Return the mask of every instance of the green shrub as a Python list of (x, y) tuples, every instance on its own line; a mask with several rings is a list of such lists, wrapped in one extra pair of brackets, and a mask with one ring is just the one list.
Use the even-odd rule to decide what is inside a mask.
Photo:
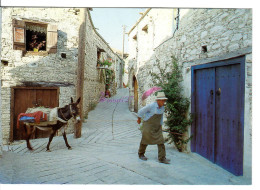
[(112, 64), (112, 62), (108, 60), (104, 60), (104, 61), (99, 63), (103, 66), (108, 65), (110, 67)]
[(192, 122), (192, 118), (187, 116), (190, 103), (190, 99), (183, 96), (183, 88), (181, 84), (183, 80), (180, 68), (175, 57), (172, 57), (172, 63), (166, 63), (165, 69), (161, 67), (159, 60), (158, 59), (156, 65), (159, 69), (159, 73), (150, 73), (152, 77), (153, 85), (161, 87), (163, 91), (168, 99), (166, 103), (165, 109), (167, 121), (166, 121), (168, 136), (167, 141), (171, 144), (173, 141), (178, 151), (182, 152), (186, 143), (191, 139), (189, 138), (185, 138), (185, 132), (187, 132), (187, 128)]

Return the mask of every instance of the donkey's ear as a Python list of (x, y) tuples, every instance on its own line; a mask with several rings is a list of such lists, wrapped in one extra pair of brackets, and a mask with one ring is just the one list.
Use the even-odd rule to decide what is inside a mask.
[(71, 96), (71, 103), (73, 103), (73, 98)]
[(79, 103), (81, 99), (81, 97), (79, 97), (76, 103), (76, 104), (80, 104)]

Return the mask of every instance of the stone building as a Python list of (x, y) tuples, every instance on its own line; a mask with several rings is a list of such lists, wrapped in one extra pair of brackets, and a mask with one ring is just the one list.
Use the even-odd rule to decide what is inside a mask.
[(129, 61), (128, 66), (130, 95), (135, 97), (133, 101), (129, 103), (129, 107), (132, 111), (136, 111), (146, 104), (152, 102), (155, 97), (151, 96), (144, 102), (141, 101), (142, 94), (152, 86), (150, 72), (158, 72), (155, 61), (159, 60), (161, 66), (165, 66), (165, 63), (171, 63), (172, 56), (176, 57), (182, 70), (183, 79), (184, 96), (191, 99), (190, 113), (195, 114), (195, 121), (189, 128), (188, 136), (194, 136), (187, 146), (187, 152), (195, 152), (215, 163), (234, 174), (251, 177), (252, 163), (252, 126), (251, 122), (252, 116), (252, 9), (148, 9), (142, 16), (136, 24), (129, 32)]
[[(0, 118), (0, 158), (2, 154), (2, 129), (1, 116)], [(1, 38), (2, 24), (2, 9), (0, 6), (0, 40)], [(0, 88), (0, 107), (1, 105), (1, 86)], [(1, 39), (0, 41), (0, 58), (1, 56)], [(1, 109), (0, 111), (0, 116), (1, 114)], [(1, 83), (1, 78), (0, 81)]]
[[(120, 63), (122, 66), (122, 61), (120, 57), (114, 53), (107, 43), (97, 32), (92, 22), (89, 9), (65, 8), (12, 8), (7, 7), (2, 9), (2, 35), (1, 39), (2, 47), (1, 51), (2, 109), (1, 120), (2, 118), (2, 127), (3, 143), (7, 144), (15, 140), (23, 139), (20, 129), (16, 128), (16, 119), (18, 114), (25, 111), (28, 107), (37, 106), (62, 107), (70, 102), (70, 97), (76, 98), (78, 64), (79, 62), (78, 57), (80, 53), (79, 45), (85, 48), (85, 52), (80, 55), (84, 57), (84, 65), (83, 108), (83, 114), (85, 118), (89, 110), (91, 109), (98, 103), (101, 93), (105, 91), (105, 82), (106, 78), (105, 69), (100, 69), (97, 65), (98, 62), (108, 59), (113, 63), (110, 69), (114, 71), (114, 80), (110, 86), (110, 91), (115, 95), (118, 84), (120, 86)], [(80, 19), (80, 14), (84, 14), (84, 22), (86, 27), (83, 35), (80, 29), (83, 25)], [(72, 133), (74, 129), (74, 121), (71, 121), (66, 132)], [(48, 135), (36, 130), (35, 138), (45, 137)], [(85, 38), (85, 44), (81, 44), (80, 36)]]

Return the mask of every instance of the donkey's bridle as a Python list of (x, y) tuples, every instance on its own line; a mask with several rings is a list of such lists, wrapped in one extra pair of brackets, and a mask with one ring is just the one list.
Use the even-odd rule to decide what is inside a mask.
[[(70, 110), (69, 108), (70, 114), (70, 116), (74, 117), (77, 115), (74, 115), (76, 112), (72, 110), (72, 106), (70, 103), (69, 106)], [(66, 118), (63, 114), (60, 108), (59, 110), (60, 112), (62, 117), (64, 117), (62, 119), (66, 121), (70, 120)]]

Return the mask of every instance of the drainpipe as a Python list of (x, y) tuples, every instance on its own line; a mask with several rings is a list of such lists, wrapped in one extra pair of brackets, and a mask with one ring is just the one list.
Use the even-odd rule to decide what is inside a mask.
[(179, 21), (180, 13), (180, 9), (178, 7), (177, 11), (176, 24), (176, 32), (178, 30), (179, 26)]
[(175, 30), (173, 34), (173, 36), (178, 29), (179, 27), (179, 20), (180, 14), (180, 10), (178, 7), (177, 11), (177, 15), (174, 19), (176, 20), (176, 26)]
[(81, 100), (79, 104), (80, 114), (81, 121), (76, 123), (74, 126), (74, 136), (75, 138), (79, 138), (81, 137), (81, 133), (83, 116), (83, 104), (84, 96), (83, 98), (84, 82), (84, 74), (85, 60), (85, 56), (86, 36), (86, 8), (81, 8), (80, 11), (80, 22), (79, 37), (78, 54), (78, 58), (77, 77), (77, 81), (76, 92), (77, 100), (80, 96), (81, 98)]

